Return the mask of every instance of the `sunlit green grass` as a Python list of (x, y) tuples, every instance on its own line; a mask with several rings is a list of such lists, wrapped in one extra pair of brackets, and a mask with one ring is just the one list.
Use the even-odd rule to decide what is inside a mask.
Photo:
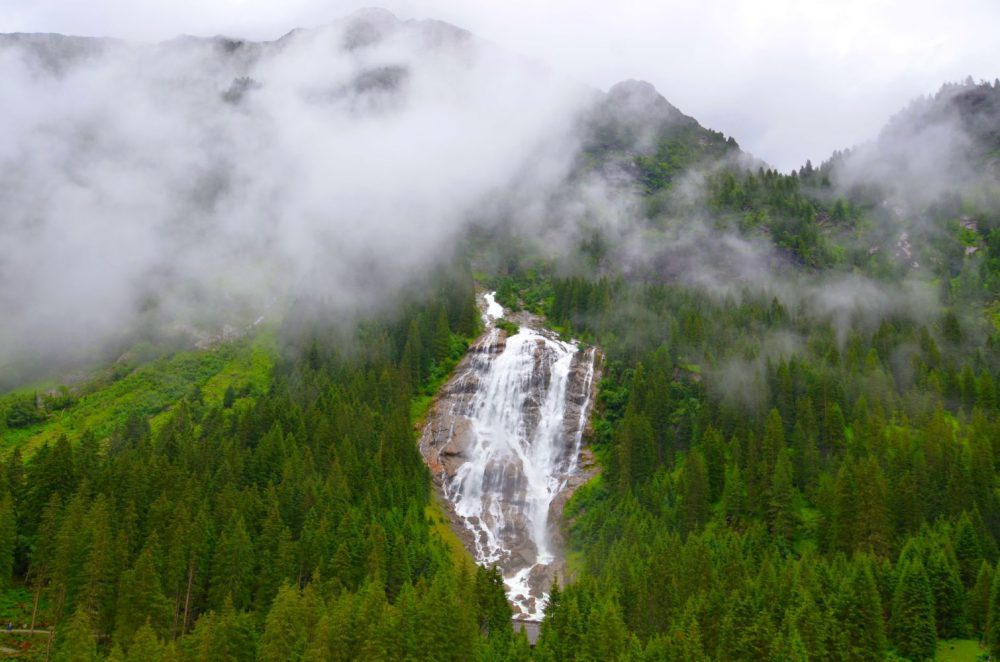
[[(7, 453), (19, 447), (26, 456), (42, 445), (65, 435), (73, 442), (88, 430), (102, 439), (107, 437), (133, 413), (149, 418), (154, 429), (163, 422), (171, 407), (198, 387), (207, 406), (221, 404), (226, 390), (231, 385), (244, 396), (266, 392), (274, 362), (276, 342), (273, 333), (262, 331), (254, 337), (223, 344), (210, 349), (177, 351), (132, 368), (120, 376), (110, 369), (75, 387), (80, 395), (69, 407), (50, 413), (44, 421), (19, 429), (0, 429), (0, 452)], [(5, 402), (22, 391), (0, 397), (0, 412), (5, 411)]]
[(938, 641), (935, 659), (940, 662), (973, 662), (980, 659), (984, 660), (988, 658), (985, 650), (981, 648), (978, 640), (965, 639), (960, 640), (948, 640)]

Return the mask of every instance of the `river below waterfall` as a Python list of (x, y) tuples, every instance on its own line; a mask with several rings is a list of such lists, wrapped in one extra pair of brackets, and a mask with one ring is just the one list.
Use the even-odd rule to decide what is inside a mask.
[(505, 313), (491, 292), (480, 299), (486, 328), (443, 389), (431, 411), (421, 439), (421, 450), (433, 473), (438, 488), (450, 506), (453, 523), (479, 563), (501, 568), (516, 618), (540, 619), (553, 578), (564, 574), (564, 558), (559, 526), (562, 508), (572, 491), (591, 475), (581, 464), (582, 442), (593, 401), (599, 363), (597, 350), (561, 340), (554, 333), (526, 324), (511, 336), (494, 322)]

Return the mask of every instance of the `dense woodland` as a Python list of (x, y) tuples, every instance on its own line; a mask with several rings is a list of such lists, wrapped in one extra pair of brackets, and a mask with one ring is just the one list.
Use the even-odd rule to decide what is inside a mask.
[[(707, 293), (657, 270), (657, 260), (625, 270), (612, 237), (589, 236), (570, 257), (533, 254), (525, 241), (485, 247), (476, 240), (458, 268), (390, 312), (344, 328), (291, 313), (265, 387), (254, 391), (233, 382), (219, 402), (203, 397), (198, 379), (151, 424), (148, 410), (138, 410), (111, 429), (69, 435), (23, 452), (12, 442), (0, 473), (0, 581), (7, 594), (28, 596), (28, 616), (49, 635), (31, 639), (31, 655), (63, 660), (353, 660), (357, 659), (550, 660), (930, 660), (939, 640), (973, 639), (1000, 656), (1000, 507), (995, 479), (1000, 460), (1000, 210), (995, 189), (957, 193), (916, 210), (906, 260), (891, 251), (903, 228), (886, 215), (877, 186), (844, 191), (831, 182), (838, 157), (790, 174), (729, 164), (706, 174), (700, 218), (721, 230), (767, 243), (797, 279), (779, 294), (753, 282)], [(444, 539), (414, 429), (431, 396), (479, 331), (472, 268), (483, 266), (477, 276), (507, 307), (529, 307), (562, 333), (601, 345), (607, 360), (590, 438), (601, 473), (576, 493), (566, 511), (571, 560), (569, 577), (553, 589), (537, 648), (513, 631), (499, 573), (473, 566)], [(650, 151), (631, 155), (612, 125), (588, 158), (631, 158), (643, 188), (646, 231), (655, 236), (679, 210), (669, 193), (683, 169), (739, 148), (711, 131), (698, 152), (700, 126), (687, 122)], [(845, 275), (862, 276), (902, 298), (914, 281), (934, 292), (933, 306), (852, 309), (834, 315), (809, 304), (807, 286)], [(74, 404), (72, 393), (21, 391), (0, 401), (0, 434), (14, 441)], [(974, 86), (964, 92), (995, 98), (1000, 87)]]
[[(578, 276), (556, 279), (540, 290), (538, 276), (509, 278), (511, 290), (521, 285), (559, 328), (602, 344), (608, 358), (594, 441), (605, 470), (568, 505), (572, 542), (582, 561), (574, 581), (553, 595), (535, 659), (758, 660), (833, 660), (932, 659), (938, 639), (977, 639), (993, 657), (1000, 655), (1000, 575), (997, 571), (1000, 516), (995, 474), (1000, 462), (1000, 326), (995, 305), (1000, 295), (1000, 213), (996, 189), (952, 196), (919, 211), (920, 227), (909, 226), (919, 257), (869, 249), (883, 234), (895, 240), (906, 227), (892, 227), (878, 204), (878, 189), (839, 192), (829, 182), (836, 160), (794, 173), (725, 169), (708, 177), (707, 203), (717, 227), (734, 227), (748, 237), (764, 228), (773, 245), (800, 268), (801, 284), (851, 271), (871, 277), (903, 299), (908, 281), (918, 280), (936, 291), (932, 310), (849, 310), (847, 315), (825, 315), (802, 297), (781, 300), (751, 286), (710, 294), (664, 281), (648, 271), (637, 278)], [(982, 95), (996, 107), (1000, 86), (965, 84), (961, 95)], [(592, 263), (602, 257), (583, 248)], [(916, 273), (913, 261), (928, 265)]]
[(206, 407), (196, 389), (174, 407), (167, 423), (154, 434), (145, 418), (133, 416), (105, 442), (88, 433), (72, 443), (64, 437), (23, 459), (13, 452), (0, 473), (0, 572), (5, 587), (14, 582), (30, 588), (38, 605), (37, 625), (53, 626), (56, 636), (35, 646), (36, 655), (50, 651), (53, 659), (200, 660), (525, 659), (527, 641), (514, 636), (500, 575), (457, 558), (429, 525), (429, 477), (416, 446), (410, 403), (428, 383), (452, 367), (478, 324), (469, 276), (439, 284), (442, 294), (390, 321), (365, 323), (350, 334), (339, 331), (297, 333), (289, 338), (266, 395), (240, 399), (229, 392), (221, 405)]

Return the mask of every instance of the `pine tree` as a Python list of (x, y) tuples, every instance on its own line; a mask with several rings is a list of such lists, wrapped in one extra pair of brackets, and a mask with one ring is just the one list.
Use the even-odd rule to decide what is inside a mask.
[(816, 597), (811, 592), (801, 588), (797, 608), (790, 612), (790, 617), (806, 649), (809, 659), (818, 660), (832, 659), (833, 655), (827, 644), (828, 629), (837, 629), (836, 622), (819, 608)]
[(294, 576), (293, 560), (287, 557), (288, 546), (291, 542), (291, 534), (281, 517), (276, 493), (272, 488), (268, 493), (269, 504), (267, 514), (260, 533), (257, 537), (255, 555), (258, 561), (259, 570), (257, 574), (255, 597), (255, 607), (258, 612), (262, 612), (270, 606), (283, 581)]
[(810, 659), (804, 643), (794, 625), (788, 625), (780, 630), (771, 647), (771, 653), (768, 659), (772, 662), (808, 662)]
[(797, 523), (797, 516), (793, 507), (794, 493), (792, 467), (787, 450), (782, 448), (778, 454), (770, 488), (770, 499), (768, 512), (770, 529), (773, 535), (787, 548), (791, 545), (794, 536)]
[(433, 351), (435, 364), (439, 365), (447, 359), (451, 353), (451, 333), (446, 312), (444, 306), (440, 306), (435, 323), (433, 339)]
[(846, 425), (842, 410), (839, 404), (835, 402), (825, 409), (824, 428), (824, 438), (825, 450), (836, 453), (843, 450), (844, 442), (844, 433)]
[(745, 593), (736, 593), (727, 614), (722, 618), (718, 658), (723, 659), (751, 660), (770, 659), (771, 647), (775, 641), (775, 628), (769, 613), (759, 602), (760, 595), (750, 595), (757, 591), (757, 587), (750, 586)]
[(170, 607), (162, 591), (159, 574), (154, 561), (153, 545), (147, 544), (143, 549), (132, 568), (122, 575), (119, 589), (115, 635), (114, 640), (127, 649), (139, 628), (148, 622), (157, 632), (164, 634), (168, 631), (170, 623)]
[(989, 563), (982, 561), (974, 584), (968, 595), (968, 612), (970, 625), (974, 634), (982, 640), (985, 636), (989, 612), (991, 591), (993, 580), (993, 570)]
[(114, 628), (115, 608), (115, 595), (122, 569), (122, 558), (125, 552), (116, 542), (111, 530), (111, 516), (106, 499), (100, 494), (93, 503), (87, 517), (91, 543), (83, 568), (83, 584), (81, 588), (81, 603), (91, 616), (94, 629), (101, 635), (110, 634)]
[(189, 644), (192, 651), (191, 658), (202, 660), (224, 660), (228, 662), (254, 662), (256, 651), (253, 623), (249, 614), (239, 613), (233, 609), (231, 602), (227, 601), (220, 612), (210, 612), (201, 617), (197, 622)]
[(709, 427), (705, 432), (702, 438), (702, 445), (708, 476), (710, 492), (710, 501), (713, 503), (721, 497), (724, 489), (726, 471), (725, 442), (721, 433), (713, 427)]
[(99, 659), (97, 650), (96, 641), (93, 634), (89, 616), (83, 607), (77, 609), (69, 620), (56, 633), (55, 648), (52, 658), (54, 662), (95, 662)]
[(426, 374), (423, 363), (424, 351), (419, 326), (415, 319), (410, 326), (401, 359), (400, 366), (408, 376), (412, 392), (417, 393), (422, 386)]
[(878, 555), (888, 554), (889, 541), (888, 490), (882, 469), (875, 457), (867, 457), (854, 464), (853, 469), (854, 477), (856, 510), (854, 516), (852, 537), (857, 548)]
[[(476, 577), (476, 589), (479, 617), (479, 627), (481, 632), (488, 634), (491, 638), (495, 636), (503, 638), (509, 637), (512, 633), (511, 622), (511, 610), (506, 598), (502, 573), (497, 566), (492, 568), (478, 567)], [(558, 598), (558, 585), (554, 582), (550, 594), (550, 602), (553, 594)]]
[(234, 388), (232, 384), (229, 384), (226, 389), (224, 393), (223, 400), (223, 405), (222, 405), (224, 409), (230, 409), (235, 402), (236, 398), (236, 393)]
[(83, 556), (77, 552), (81, 542), (81, 533), (85, 531), (85, 525), (87, 510), (87, 498), (81, 493), (70, 500), (62, 516), (54, 543), (53, 558), (50, 571), (50, 592), (52, 600), (51, 613), (57, 622), (70, 615), (75, 609), (82, 577)]
[(955, 557), (958, 563), (960, 576), (963, 584), (966, 588), (971, 588), (977, 578), (982, 558), (982, 554), (977, 536), (967, 512), (963, 512), (959, 520), (954, 543)]
[(708, 478), (704, 459), (699, 449), (691, 449), (685, 459), (682, 481), (683, 489), (680, 505), (680, 511), (679, 515), (682, 533), (686, 535), (697, 531), (708, 522), (710, 511)]
[(961, 637), (965, 635), (965, 597), (963, 588), (956, 569), (949, 561), (940, 547), (935, 547), (927, 558), (926, 569), (935, 605), (935, 619), (938, 636), (943, 639)]
[(812, 495), (816, 488), (820, 468), (820, 456), (818, 447), (813, 433), (807, 431), (800, 419), (795, 425), (793, 432), (795, 451), (794, 459), (796, 484), (800, 491), (807, 495)]
[(709, 658), (704, 649), (701, 631), (695, 612), (689, 603), (681, 621), (674, 629), (669, 640), (670, 644), (669, 654), (672, 660), (688, 662), (708, 662)]
[(623, 659), (629, 643), (629, 636), (623, 620), (619, 606), (606, 597), (591, 608), (583, 638), (579, 658), (585, 660), (614, 660)]
[(861, 557), (852, 564), (850, 573), (841, 590), (836, 609), (837, 623), (848, 651), (847, 658), (853, 660), (878, 662), (884, 659), (884, 629), (881, 599), (871, 569), (871, 564), (867, 557)]
[(993, 489), (995, 481), (994, 454), (993, 447), (984, 423), (979, 425), (975, 425), (968, 436), (968, 458), (970, 491), (976, 505), (982, 512), (993, 512), (996, 504), (996, 499)]
[(777, 409), (772, 408), (768, 415), (765, 426), (762, 444), (762, 458), (764, 466), (763, 479), (769, 485), (778, 460), (778, 456), (786, 447), (784, 428), (782, 417)]
[(132, 643), (129, 647), (126, 654), (126, 662), (161, 662), (164, 657), (164, 647), (161, 641), (157, 637), (153, 629), (148, 622), (137, 631)]
[(648, 481), (654, 472), (655, 452), (652, 428), (647, 418), (636, 411), (636, 407), (630, 405), (622, 421), (619, 445), (619, 465), (621, 485), (623, 490), (628, 490)]
[(227, 599), (231, 599), (234, 608), (241, 610), (250, 605), (250, 591), (254, 567), (253, 548), (242, 517), (238, 515), (230, 519), (228, 526), (223, 531), (213, 557), (210, 594), (209, 599), (210, 605), (220, 608)]
[(268, 612), (257, 655), (258, 660), (270, 661), (298, 660), (302, 658), (307, 644), (309, 632), (309, 615), (304, 612), (302, 599), (299, 591), (285, 583), (279, 590)]
[(936, 629), (934, 615), (934, 602), (929, 581), (922, 562), (917, 558), (907, 562), (900, 573), (894, 593), (891, 624), (890, 628), (893, 642), (900, 655), (915, 660), (933, 659), (936, 643)]
[(993, 581), (991, 589), (986, 625), (986, 636), (987, 646), (991, 659), (995, 657), (1000, 658), (1000, 572), (995, 568), (993, 574)]
[(17, 532), (15, 506), (14, 501), (9, 491), (5, 491), (0, 499), (0, 591), (7, 589), (10, 585), (13, 570), (15, 549), (17, 542)]
[(731, 524), (737, 523), (745, 517), (748, 513), (746, 502), (746, 487), (742, 477), (742, 473), (738, 464), (734, 463), (727, 467), (723, 496), (723, 503), (727, 521)]
[(853, 472), (846, 464), (841, 466), (836, 476), (833, 488), (833, 519), (830, 533), (834, 549), (845, 552), (852, 552), (856, 548), (857, 540), (855, 536), (859, 511), (858, 500), (858, 492), (854, 479)]

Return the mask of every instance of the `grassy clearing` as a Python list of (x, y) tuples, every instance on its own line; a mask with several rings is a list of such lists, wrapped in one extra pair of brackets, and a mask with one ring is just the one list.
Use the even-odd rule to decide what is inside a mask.
[(965, 639), (960, 640), (948, 640), (938, 641), (935, 659), (940, 662), (974, 662), (978, 660), (987, 660), (987, 654), (985, 650), (981, 648), (978, 640)]
[[(154, 430), (163, 423), (171, 407), (198, 387), (207, 405), (221, 404), (227, 388), (232, 385), (242, 398), (266, 392), (274, 359), (276, 342), (273, 333), (263, 332), (256, 337), (220, 345), (212, 349), (179, 351), (138, 366), (128, 371), (113, 368), (78, 387), (72, 401), (64, 408), (50, 413), (41, 421), (29, 426), (15, 429), (0, 429), (0, 452), (9, 452), (18, 447), (26, 456), (45, 443), (53, 442), (62, 434), (75, 441), (87, 429), (101, 438), (107, 437), (133, 413), (150, 418)], [(0, 399), (0, 411), (4, 410), (5, 403), (39, 389), (21, 389)]]
[(565, 585), (573, 582), (584, 571), (585, 565), (584, 553), (580, 550), (572, 550), (566, 552), (565, 565), (565, 572), (564, 576), (559, 578), (560, 585)]
[[(13, 623), (14, 627), (19, 628), (26, 624), (30, 623), (31, 616), (34, 604), (34, 593), (19, 585), (0, 592), (0, 628), (6, 627), (8, 622)], [(42, 605), (47, 606), (47, 603)]]

